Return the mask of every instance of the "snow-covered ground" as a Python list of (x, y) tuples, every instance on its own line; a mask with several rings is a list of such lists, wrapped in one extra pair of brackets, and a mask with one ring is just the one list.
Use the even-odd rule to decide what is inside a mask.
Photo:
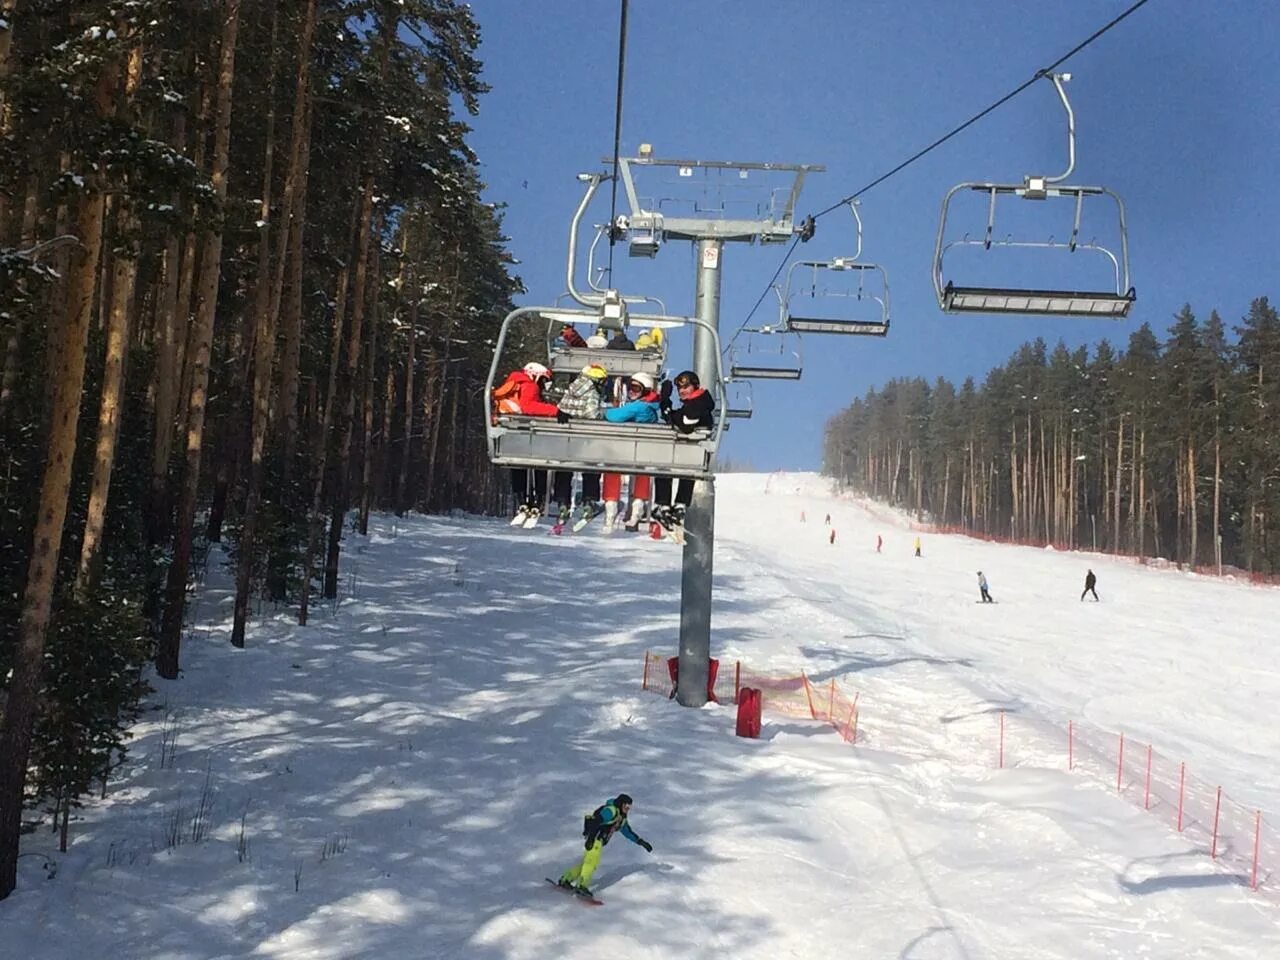
[[(229, 647), (230, 600), (213, 560), (178, 682), (155, 681), (154, 707), (137, 727), (131, 763), (106, 800), (90, 802), (64, 856), (45, 833), (26, 838), (19, 891), (0, 904), (0, 957), (81, 960), (88, 949), (105, 958), (725, 958), (1280, 957), (1280, 905), (1204, 854), (1203, 844), (1086, 774), (1068, 772), (1046, 745), (1071, 719), (1148, 742), (1246, 805), (1280, 813), (1280, 727), (1272, 719), (1280, 682), (1269, 642), (1280, 613), (1280, 592), (1086, 556), (924, 535), (922, 558), (912, 556), (912, 531), (890, 512), (833, 497), (820, 477), (727, 475), (718, 482), (713, 654), (758, 671), (836, 681), (861, 698), (859, 745), (850, 747), (829, 726), (767, 714), (761, 740), (735, 739), (732, 706), (688, 710), (640, 690), (643, 651), (674, 652), (679, 623), (680, 550), (672, 544), (592, 528), (560, 539), (480, 518), (376, 519), (376, 533), (347, 544), (341, 602), (298, 629), (285, 612), (257, 620), (246, 651)], [(591, 909), (543, 884), (581, 854), (581, 815), (621, 790), (635, 796), (632, 825), (655, 852), (614, 839), (592, 886), (607, 905)], [(1078, 602), (1086, 566), (1097, 572), (1102, 603)], [(1006, 711), (1007, 767), (996, 769), (996, 716)], [(977, 605), (976, 570), (987, 573), (997, 605)], [(208, 836), (190, 842), (203, 796)]]

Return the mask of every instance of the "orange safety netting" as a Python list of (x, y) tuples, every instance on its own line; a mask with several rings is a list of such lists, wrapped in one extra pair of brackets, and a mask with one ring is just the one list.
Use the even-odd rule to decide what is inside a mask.
[(1187, 765), (1157, 751), (1152, 745), (1080, 721), (1068, 720), (1065, 729), (1045, 720), (1022, 716), (1006, 716), (1002, 711), (998, 728), (1000, 765), (1058, 765), (1085, 776), (1153, 814), (1173, 830), (1190, 838), (1196, 847), (1224, 866), (1241, 885), (1280, 899), (1280, 836), (1275, 829), (1279, 819), (1231, 798), (1224, 789), (1192, 775)]
[[(713, 691), (715, 700), (724, 703), (736, 703), (739, 690), (746, 687), (760, 689), (762, 696), (762, 713), (817, 720), (831, 724), (846, 742), (855, 743), (858, 723), (858, 693), (851, 700), (839, 687), (834, 679), (814, 684), (803, 672), (794, 676), (773, 676), (755, 672), (743, 667), (741, 661), (735, 661), (731, 666), (724, 662), (717, 671)], [(669, 661), (675, 660), (648, 651), (645, 655), (642, 690), (673, 697), (675, 690)]]

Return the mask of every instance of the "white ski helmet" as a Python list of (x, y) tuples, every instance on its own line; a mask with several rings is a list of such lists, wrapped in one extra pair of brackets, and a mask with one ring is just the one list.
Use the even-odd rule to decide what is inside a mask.
[(543, 364), (536, 362), (529, 362), (523, 368), (523, 372), (535, 381), (544, 378), (551, 378), (551, 371)]
[(640, 372), (630, 376), (631, 382), (640, 384), (645, 391), (652, 391), (655, 387), (654, 378), (649, 374), (644, 372)]

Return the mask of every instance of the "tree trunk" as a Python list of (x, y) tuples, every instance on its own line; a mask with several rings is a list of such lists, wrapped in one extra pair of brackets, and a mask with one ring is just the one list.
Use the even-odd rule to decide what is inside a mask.
[(1145, 425), (1139, 430), (1138, 443), (1138, 453), (1134, 463), (1137, 479), (1137, 530), (1138, 556), (1145, 556), (1145, 511), (1146, 497), (1145, 476), (1146, 472), (1145, 455)]
[[(302, 331), (303, 267), (306, 202), (309, 177), (311, 130), (311, 109), (310, 86), (308, 82), (303, 88), (306, 95), (303, 102), (302, 135), (298, 165), (298, 180), (295, 193), (287, 254), (289, 266), (287, 280), (288, 296), (284, 303), (281, 321), (284, 336), (279, 403), (284, 412), (282, 489), (288, 491), (292, 484), (297, 452), (297, 438), (299, 431), (298, 404)], [(304, 29), (304, 44), (299, 47), (306, 52), (307, 68), (309, 73), (311, 39), (314, 34), (315, 0), (308, 4)]]
[(1188, 452), (1187, 472), (1189, 517), (1189, 531), (1190, 535), (1189, 552), (1189, 559), (1193, 568), (1198, 561), (1198, 516), (1196, 486), (1196, 458), (1194, 444), (1189, 441)]
[[(237, 560), (236, 590), (233, 608), (233, 627), (229, 642), (237, 648), (244, 648), (253, 570), (258, 554), (257, 531), (275, 353), (276, 313), (272, 308), (279, 300), (271, 270), (270, 219), (275, 139), (275, 81), (277, 69), (278, 5), (270, 0), (271, 28), (271, 52), (268, 69), (267, 95), (270, 102), (266, 119), (257, 275), (255, 285), (252, 353), (254, 370), (252, 391), (250, 433), (250, 467)], [(291, 165), (286, 178), (290, 181), (281, 204), (281, 216), (278, 231), (278, 276), (283, 277), (283, 257), (287, 245), (292, 204), (292, 184), (297, 181), (295, 165), (300, 159), (300, 124), (295, 124)], [(309, 62), (309, 50), (300, 52), (299, 84), (305, 84), (305, 69)]]
[[(219, 226), (204, 238), (200, 272), (198, 309), (193, 338), (194, 354), (191, 358), (192, 382), (188, 406), (187, 451), (173, 555), (166, 584), (166, 603), (156, 656), (157, 673), (168, 680), (178, 677), (180, 644), (200, 474), (209, 361), (221, 266), (222, 232)], [(225, 0), (226, 13), (220, 47), (216, 115), (215, 142), (211, 176), (216, 202), (219, 208), (225, 205), (227, 193), (227, 174), (237, 33), (241, 0)]]
[[(377, 341), (380, 299), (376, 281), (371, 285), (369, 339), (363, 394), (363, 431), (364, 441), (362, 453), (361, 492), (358, 519), (358, 527), (360, 534), (367, 537), (373, 482), (373, 466), (376, 441), (373, 433), (375, 385), (377, 360)], [(373, 263), (370, 269), (376, 279), (381, 275), (380, 242), (373, 247)]]
[(362, 345), (362, 329), (367, 297), (366, 287), (370, 255), (374, 178), (371, 170), (365, 176), (361, 196), (356, 258), (352, 289), (351, 328), (348, 336), (346, 402), (341, 424), (341, 437), (334, 465), (336, 472), (326, 554), (325, 573), (322, 596), (327, 599), (336, 599), (338, 580), (338, 559), (340, 548), (342, 522), (347, 508), (350, 465), (350, 451), (354, 426), (355, 404), (359, 381), (358, 374)]
[[(153, 546), (161, 543), (167, 534), (169, 511), (168, 475), (175, 428), (175, 415), (180, 376), (178, 360), (178, 299), (181, 267), (181, 235), (175, 230), (169, 232), (163, 256), (163, 276), (156, 313), (156, 363), (154, 377), (154, 424), (150, 488), (150, 500), (147, 506), (147, 527), (148, 543)], [(175, 123), (174, 145), (180, 149), (185, 140), (185, 117), (181, 113)]]
[(415, 297), (410, 306), (407, 352), (405, 364), (405, 396), (403, 438), (395, 499), (395, 508), (397, 515), (403, 516), (409, 507), (406, 499), (409, 471), (412, 453), (414, 398), (415, 347), (419, 300)]
[[(112, 287), (107, 334), (107, 342), (93, 471), (75, 589), (82, 595), (96, 582), (100, 566), (100, 547), (119, 432), (127, 347), (129, 342), (133, 292), (138, 260), (130, 253), (117, 253), (114, 259)], [(129, 231), (131, 217), (127, 202), (121, 199), (118, 211), (119, 221)]]
[(304, 626), (308, 623), (309, 601), (314, 565), (321, 525), (321, 512), (332, 418), (336, 400), (337, 376), (340, 363), (348, 287), (349, 269), (345, 264), (338, 273), (334, 323), (331, 338), (327, 384), (323, 412), (314, 436), (311, 510), (308, 514), (308, 538), (303, 561), (302, 584), (299, 611), (299, 624)]
[[(20, 349), (23, 333), (21, 319), (14, 322), (5, 338), (4, 356), (0, 378), (0, 426), (5, 422), (17, 382), (20, 356)], [(18, 235), (18, 244), (26, 250), (34, 245), (39, 179), (35, 174), (27, 177), (26, 198), (23, 218)], [(4, 234), (0, 232), (0, 247), (5, 243)]]
[[(84, 376), (88, 329), (91, 319), (103, 232), (104, 196), (94, 183), (80, 200), (75, 231), (82, 244), (71, 258), (66, 312), (55, 337), (60, 372), (52, 384), (51, 422), (32, 547), (4, 711), (0, 723), (0, 900), (15, 889), (24, 790), (35, 716), (38, 707), (42, 664), (70, 486)], [(112, 92), (109, 69), (104, 69), (95, 97), (101, 115), (109, 114)]]
[(374, 504), (382, 510), (392, 495), (390, 488), (391, 435), (393, 427), (393, 419), (397, 390), (394, 363), (388, 350), (388, 359), (384, 385), (383, 411), (382, 422), (377, 451), (376, 484), (377, 496)]
[(1220, 524), (1221, 514), (1221, 445), (1220, 436), (1215, 426), (1215, 443), (1214, 494), (1213, 517), (1214, 559), (1220, 576), (1222, 565), (1221, 540), (1222, 541)]
[(1121, 494), (1123, 469), (1124, 415), (1120, 414), (1118, 418), (1116, 452), (1113, 511), (1113, 553), (1120, 554), (1121, 507)]

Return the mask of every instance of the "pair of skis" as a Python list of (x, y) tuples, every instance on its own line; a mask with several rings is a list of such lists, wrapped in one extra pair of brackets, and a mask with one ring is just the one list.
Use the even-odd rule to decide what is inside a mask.
[(528, 529), (534, 528), (537, 524), (538, 520), (541, 516), (541, 510), (536, 507), (531, 507), (527, 505), (522, 505), (518, 510), (516, 514), (510, 522), (513, 527), (518, 526)]
[[(536, 507), (530, 507), (526, 505), (519, 508), (516, 514), (510, 522), (510, 526), (519, 526), (525, 529), (532, 529), (536, 527), (542, 516), (542, 511)], [(583, 508), (579, 518), (570, 526), (573, 532), (579, 532), (589, 524), (599, 512), (592, 506)], [(571, 514), (568, 508), (563, 508), (557, 518), (551, 529), (552, 534), (561, 535), (568, 523)]]
[[(600, 511), (595, 508), (594, 503), (583, 507), (579, 517), (570, 528), (573, 533), (577, 533), (584, 529), (595, 517)], [(569, 508), (563, 508), (557, 521), (552, 527), (550, 532), (555, 535), (562, 535), (572, 514)]]

